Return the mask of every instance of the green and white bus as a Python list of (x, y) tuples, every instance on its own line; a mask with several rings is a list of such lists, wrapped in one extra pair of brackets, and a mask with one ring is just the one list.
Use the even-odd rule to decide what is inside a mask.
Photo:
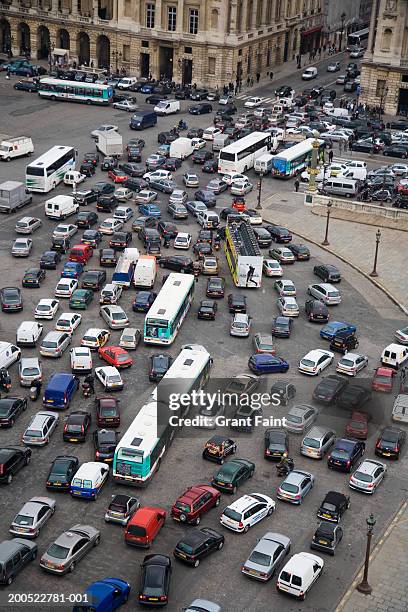
[[(314, 146), (315, 138), (308, 138), (280, 152), (273, 156), (271, 173), (274, 178), (288, 178), (292, 177), (306, 169), (310, 163)], [(325, 143), (322, 139), (317, 139), (318, 145), (318, 161), (322, 160), (324, 153)]]
[(89, 104), (109, 105), (113, 99), (113, 88), (109, 85), (64, 80), (45, 77), (40, 80), (38, 94), (42, 97), (54, 100), (59, 100), (73, 102), (81, 102)]
[(26, 186), (29, 191), (33, 191), (46, 193), (55, 188), (63, 179), (66, 172), (75, 169), (76, 153), (74, 147), (62, 146), (55, 146), (31, 163), (26, 168)]
[(189, 309), (194, 296), (195, 280), (193, 275), (180, 273), (171, 273), (164, 284), (156, 299), (149, 310), (145, 318), (144, 327), (144, 341), (146, 344), (169, 345), (173, 342)]
[[(212, 359), (207, 350), (201, 346), (194, 345), (188, 348), (183, 348), (162, 380), (151, 395), (146, 403), (140, 410), (116, 448), (113, 461), (113, 478), (119, 483), (140, 486), (147, 485), (162, 461), (174, 437), (177, 428), (170, 424), (168, 417), (169, 412), (164, 412), (165, 419), (158, 417), (158, 403), (157, 398), (165, 397), (169, 389), (177, 389), (177, 393), (189, 393), (193, 390), (199, 390), (205, 385), (209, 378)], [(189, 409), (188, 405), (184, 410), (173, 413), (183, 418)], [(164, 384), (164, 394), (159, 388)]]

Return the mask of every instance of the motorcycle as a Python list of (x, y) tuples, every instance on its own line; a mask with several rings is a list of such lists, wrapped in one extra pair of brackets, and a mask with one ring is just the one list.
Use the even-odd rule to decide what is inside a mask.
[(0, 368), (0, 390), (2, 390), (6, 392), (10, 391), (11, 387), (11, 379), (7, 369), (5, 368)]
[(36, 401), (40, 395), (41, 387), (40, 385), (32, 385), (30, 388), (30, 393), (29, 393), (31, 402), (32, 401)]
[(214, 244), (214, 250), (217, 251), (220, 249), (220, 243), (219, 241), (215, 241)]
[(280, 477), (286, 477), (294, 468), (294, 463), (293, 459), (288, 457), (286, 460), (280, 462), (276, 465), (277, 475)]
[(94, 391), (90, 385), (88, 384), (90, 383), (83, 382), (81, 387), (83, 396), (85, 398), (91, 397), (93, 395)]
[(186, 122), (184, 121), (180, 121), (177, 127), (177, 128), (179, 131), (183, 131), (188, 129), (188, 126)]

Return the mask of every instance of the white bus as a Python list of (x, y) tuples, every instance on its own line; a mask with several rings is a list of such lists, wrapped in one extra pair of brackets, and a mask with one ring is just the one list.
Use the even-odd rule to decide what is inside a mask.
[(75, 169), (76, 154), (74, 147), (62, 146), (55, 146), (31, 163), (26, 168), (26, 186), (29, 191), (34, 191), (46, 193), (55, 188), (63, 179), (66, 172)]
[(369, 35), (369, 28), (366, 28), (359, 31), (354, 32), (349, 34), (347, 40), (347, 51), (349, 51), (356, 47), (361, 48), (367, 48)]
[[(310, 162), (313, 149), (314, 138), (308, 138), (282, 151), (274, 156), (272, 163), (272, 168), (271, 173), (274, 178), (290, 178), (306, 169)], [(318, 154), (318, 163), (322, 158), (325, 145), (324, 141), (320, 139), (316, 141), (319, 143)]]
[(48, 98), (52, 100), (59, 100), (73, 102), (82, 102), (88, 104), (93, 104), (108, 105), (112, 102), (113, 96), (113, 90), (112, 86), (108, 85), (78, 81), (70, 81), (45, 77), (40, 80), (38, 92), (40, 97)]
[(253, 167), (256, 159), (263, 154), (268, 153), (271, 145), (271, 134), (263, 132), (255, 132), (246, 136), (227, 146), (220, 151), (218, 163), (218, 172), (222, 174), (232, 172), (243, 173)]
[(171, 273), (165, 282), (157, 297), (146, 315), (144, 325), (144, 342), (147, 344), (170, 345), (174, 340), (189, 309), (194, 296), (195, 280), (193, 275), (189, 274), (175, 273)]
[[(170, 424), (169, 419), (170, 411), (167, 403), (160, 404), (160, 400), (167, 398), (172, 389), (177, 388), (177, 393), (189, 393), (193, 390), (199, 390), (205, 385), (209, 377), (212, 359), (207, 350), (201, 346), (191, 348), (183, 348), (160, 383), (140, 410), (116, 448), (113, 463), (113, 476), (115, 480), (123, 484), (145, 486), (158, 468), (175, 435), (177, 428)], [(189, 409), (188, 405), (183, 411), (171, 411), (171, 415), (185, 416)], [(159, 396), (159, 407), (157, 400)]]

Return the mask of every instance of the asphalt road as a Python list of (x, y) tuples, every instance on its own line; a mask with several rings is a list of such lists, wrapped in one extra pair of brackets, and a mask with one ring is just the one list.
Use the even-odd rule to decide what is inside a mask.
[[(291, 452), (296, 466), (311, 471), (316, 477), (315, 487), (299, 508), (277, 501), (276, 512), (243, 535), (228, 532), (219, 525), (220, 510), (231, 502), (231, 496), (223, 495), (220, 509), (210, 510), (201, 523), (223, 531), (226, 537), (224, 549), (203, 561), (199, 568), (191, 569), (174, 560), (169, 610), (180, 610), (196, 597), (204, 597), (217, 602), (228, 612), (280, 610), (286, 612), (295, 610), (326, 611), (333, 609), (363, 559), (365, 540), (365, 519), (371, 511), (376, 514), (378, 532), (386, 525), (406, 494), (406, 458), (390, 464), (388, 477), (371, 499), (351, 491), (351, 507), (344, 519), (345, 536), (334, 558), (325, 558), (325, 571), (303, 604), (276, 593), (274, 579), (265, 585), (249, 580), (241, 574), (240, 567), (259, 537), (271, 530), (288, 535), (292, 541), (291, 552), (307, 551), (317, 522), (316, 511), (325, 494), (330, 490), (349, 492), (346, 475), (328, 470), (326, 463), (304, 459), (299, 453), (300, 438), (291, 434)], [(2, 590), (0, 600), (4, 608), (8, 593), (79, 593), (93, 580), (110, 575), (126, 578), (132, 585), (131, 599), (123, 609), (130, 610), (136, 607), (140, 563), (146, 552), (125, 546), (121, 526), (105, 525), (103, 517), (112, 493), (128, 491), (109, 481), (96, 503), (72, 499), (69, 495), (56, 495), (57, 511), (38, 538), (39, 556), (62, 531), (79, 521), (101, 528), (101, 544), (79, 563), (74, 573), (61, 578), (43, 573), (36, 562), (30, 564), (11, 586)], [(55, 144), (74, 145), (82, 154), (95, 148), (88, 134), (98, 123), (109, 122), (117, 123), (125, 141), (136, 134), (128, 129), (129, 115), (110, 109), (42, 101), (34, 95), (15, 91), (0, 76), (0, 132), (32, 135), (38, 155)], [(400, 313), (371, 285), (346, 266), (341, 266), (343, 277), (341, 285), (343, 304), (331, 309), (332, 319), (351, 321), (357, 325), (361, 351), (369, 356), (369, 366), (360, 376), (367, 384), (382, 350), (393, 338), (393, 332), (403, 322)], [(42, 252), (49, 247), (51, 233), (55, 223), (44, 218), (43, 203), (48, 196), (35, 195), (33, 204), (19, 215), (0, 217), (0, 252), (3, 271), (1, 285), (20, 285), (23, 271), (38, 261)], [(218, 467), (201, 459), (202, 445), (213, 433), (200, 431), (176, 440), (147, 490), (132, 490), (144, 505), (153, 504), (169, 510), (174, 500), (190, 485), (209, 481)], [(204, 344), (214, 358), (212, 377), (225, 378), (247, 371), (247, 360), (252, 351), (251, 339), (230, 338), (228, 331), (230, 317), (224, 300), (220, 301), (217, 319), (213, 324), (196, 320), (198, 301), (204, 297), (206, 280), (201, 277), (196, 287), (195, 302), (170, 352), (175, 356), (183, 343), (192, 342)], [(46, 494), (45, 481), (50, 464), (57, 454), (76, 454), (82, 462), (94, 459), (91, 439), (79, 446), (63, 442), (61, 423), (46, 448), (33, 449), (33, 459), (28, 468), (18, 474), (10, 487), (2, 486), (2, 516), (1, 537), (8, 538), (8, 525), (23, 503), (32, 496)], [(311, 394), (317, 381), (301, 376), (297, 370), (297, 362), (309, 349), (328, 346), (319, 337), (319, 327), (307, 322), (302, 311), (290, 339), (277, 341), (278, 354), (288, 359), (291, 367), (287, 376), (297, 387), (296, 403), (312, 403)], [(124, 373), (125, 389), (120, 395), (122, 411), (121, 432), (125, 431), (153, 387), (147, 377), (147, 359), (154, 349), (141, 346), (134, 355), (134, 365)], [(239, 489), (237, 496), (256, 491), (274, 496), (279, 481), (274, 466), (263, 460), (263, 431), (259, 429), (250, 435), (237, 437), (239, 455), (257, 463), (254, 478)], [(0, 314), (1, 340), (13, 341), (20, 321), (32, 319), (34, 308), (40, 298), (52, 296), (62, 265), (56, 272), (50, 271), (41, 289), (23, 290), (24, 312), (13, 315)], [(273, 280), (265, 277), (261, 291), (246, 291), (254, 332), (270, 330), (271, 320), (277, 313)], [(9, 255), (15, 221), (24, 214), (33, 214), (43, 219), (44, 225), (34, 236), (34, 248), (29, 260), (15, 260)], [(314, 280), (313, 265), (327, 259), (320, 249), (311, 247), (312, 259), (289, 267), (284, 274), (297, 285), (300, 306), (305, 302), (307, 285)], [(366, 455), (373, 458), (376, 433), (382, 422), (389, 422), (391, 397), (375, 397), (370, 406), (373, 415)], [(149, 552), (169, 554), (186, 529), (169, 519)], [(33, 403), (12, 429), (0, 431), (0, 445), (18, 444), (31, 415), (42, 407)], [(169, 129), (175, 122), (174, 117), (160, 119), (156, 129), (144, 131), (141, 135), (146, 141), (144, 159), (157, 148), (157, 131)], [(318, 423), (333, 425), (340, 437), (348, 416), (333, 408), (322, 408)], [(86, 328), (100, 325), (97, 298), (91, 308), (83, 313), (83, 324), (74, 334), (73, 345), (77, 345)], [(24, 178), (25, 159), (0, 165), (0, 180)], [(289, 197), (294, 184), (265, 178), (263, 194), (282, 193), (282, 200)], [(69, 371), (69, 357), (67, 353), (59, 360), (43, 359), (46, 380), (54, 371)], [(134, 290), (129, 290), (120, 301), (135, 326), (142, 326), (143, 316), (130, 311)], [(227, 282), (227, 294), (234, 289), (224, 257), (220, 254), (221, 270)], [(212, 118), (187, 116), (188, 125), (209, 126)], [(190, 218), (178, 224), (195, 236), (199, 226)], [(77, 394), (71, 409), (92, 407)], [(11, 367), (14, 393), (18, 394), (17, 367)], [(99, 169), (97, 174), (86, 182), (86, 186), (103, 178)], [(231, 196), (222, 194), (217, 206), (225, 206)], [(177, 173), (177, 177), (193, 166), (188, 160)], [(202, 175), (199, 186), (205, 186), (212, 176)], [(36, 355), (36, 349), (23, 349), (24, 356)], [(53, 322), (44, 322), (44, 333), (53, 329)], [(60, 185), (54, 193), (68, 193), (68, 189)], [(285, 416), (287, 409), (279, 408), (275, 416)], [(112, 344), (118, 340), (120, 332), (112, 332)], [(155, 287), (161, 286), (161, 271)], [(13, 609), (23, 610), (27, 607), (20, 604)], [(140, 246), (135, 235), (132, 245)], [(247, 201), (255, 202), (255, 193)], [(324, 374), (334, 372), (333, 365)], [(71, 609), (54, 605), (53, 609)], [(267, 376), (267, 386), (274, 376)], [(166, 195), (159, 199), (165, 204)]]

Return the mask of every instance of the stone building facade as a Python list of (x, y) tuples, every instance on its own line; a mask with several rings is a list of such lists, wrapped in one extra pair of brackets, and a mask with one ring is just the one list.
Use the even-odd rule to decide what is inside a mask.
[(371, 19), (368, 47), (362, 63), (361, 86), (361, 100), (370, 105), (382, 106), (387, 114), (395, 115), (400, 112), (408, 113), (408, 0), (374, 0)]
[(221, 86), (230, 82), (245, 82), (259, 74), (265, 77), (276, 66), (293, 59), (300, 51), (306, 52), (319, 47), (322, 24), (322, 0), (4, 0), (0, 1), (0, 52), (17, 55), (27, 54), (34, 60), (61, 57), (77, 64), (117, 70), (125, 69), (128, 74), (157, 78), (164, 75), (180, 83), (196, 83), (200, 86)]

